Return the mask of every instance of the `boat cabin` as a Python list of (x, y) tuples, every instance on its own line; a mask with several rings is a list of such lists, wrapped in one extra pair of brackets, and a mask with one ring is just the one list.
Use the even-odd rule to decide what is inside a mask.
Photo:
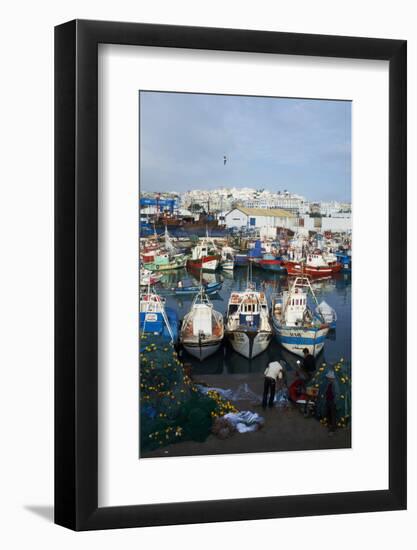
[(212, 308), (205, 304), (195, 304), (193, 309), (192, 322), (192, 332), (194, 336), (199, 336), (197, 335), (203, 334), (206, 336), (212, 336)]
[(239, 323), (240, 326), (247, 326), (252, 328), (258, 328), (260, 324), (260, 319), (261, 313), (268, 315), (268, 307), (264, 292), (248, 292), (244, 293), (238, 292), (232, 292), (229, 302), (228, 309), (228, 316), (238, 315)]
[(140, 305), (140, 325), (143, 332), (154, 333), (161, 333), (163, 330), (165, 322), (164, 317), (164, 305), (162, 300), (159, 296), (152, 294), (145, 294), (141, 296)]
[(297, 288), (293, 292), (285, 291), (283, 293), (283, 299), (285, 319), (286, 324), (292, 326), (296, 326), (301, 323), (302, 323), (305, 318), (305, 313), (307, 309), (307, 293), (301, 289)]

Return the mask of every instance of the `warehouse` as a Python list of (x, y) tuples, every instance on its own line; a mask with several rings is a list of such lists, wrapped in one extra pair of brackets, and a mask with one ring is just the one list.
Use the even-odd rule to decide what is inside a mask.
[(269, 209), (253, 208), (237, 207), (225, 214), (225, 223), (228, 228), (235, 227), (241, 228), (242, 226), (255, 228), (270, 227), (281, 227), (290, 228), (297, 224), (296, 223), (297, 217), (292, 213), (286, 210), (280, 209)]

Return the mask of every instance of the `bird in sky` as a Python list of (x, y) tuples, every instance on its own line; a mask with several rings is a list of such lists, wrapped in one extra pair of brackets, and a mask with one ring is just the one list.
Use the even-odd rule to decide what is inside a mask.
[(224, 155), (223, 159), (224, 163), (224, 165), (226, 165), (227, 159), (228, 158)]

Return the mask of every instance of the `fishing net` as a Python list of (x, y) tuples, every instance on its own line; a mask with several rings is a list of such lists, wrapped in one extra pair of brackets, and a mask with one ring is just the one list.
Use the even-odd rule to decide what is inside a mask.
[(342, 359), (336, 363), (331, 365), (323, 363), (317, 370), (307, 386), (307, 391), (310, 389), (317, 393), (316, 404), (316, 415), (322, 424), (327, 425), (329, 421), (326, 415), (327, 413), (326, 390), (329, 383), (328, 373), (334, 373), (333, 385), (334, 391), (334, 400), (336, 412), (336, 423), (337, 427), (342, 428), (348, 426), (351, 421), (351, 365)]
[(185, 440), (204, 441), (210, 433), (214, 420), (230, 412), (237, 412), (236, 408), (216, 391), (210, 389), (204, 396), (198, 389), (187, 374), (172, 345), (153, 335), (141, 335), (140, 369), (140, 431), (141, 453), (176, 442)]

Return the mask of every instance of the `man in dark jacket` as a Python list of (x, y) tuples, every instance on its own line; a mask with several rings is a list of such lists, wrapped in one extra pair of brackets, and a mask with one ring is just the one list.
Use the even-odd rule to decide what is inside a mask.
[(315, 370), (316, 370), (316, 366), (314, 356), (310, 354), (308, 349), (304, 347), (303, 352), (304, 358), (303, 363), (303, 367), (310, 377), (311, 377)]
[(333, 435), (336, 429), (336, 415), (335, 392), (335, 384), (334, 386), (335, 379), (335, 375), (333, 371), (329, 371), (326, 375), (326, 378), (328, 382), (325, 392), (326, 404), (326, 415), (328, 423), (329, 437)]

